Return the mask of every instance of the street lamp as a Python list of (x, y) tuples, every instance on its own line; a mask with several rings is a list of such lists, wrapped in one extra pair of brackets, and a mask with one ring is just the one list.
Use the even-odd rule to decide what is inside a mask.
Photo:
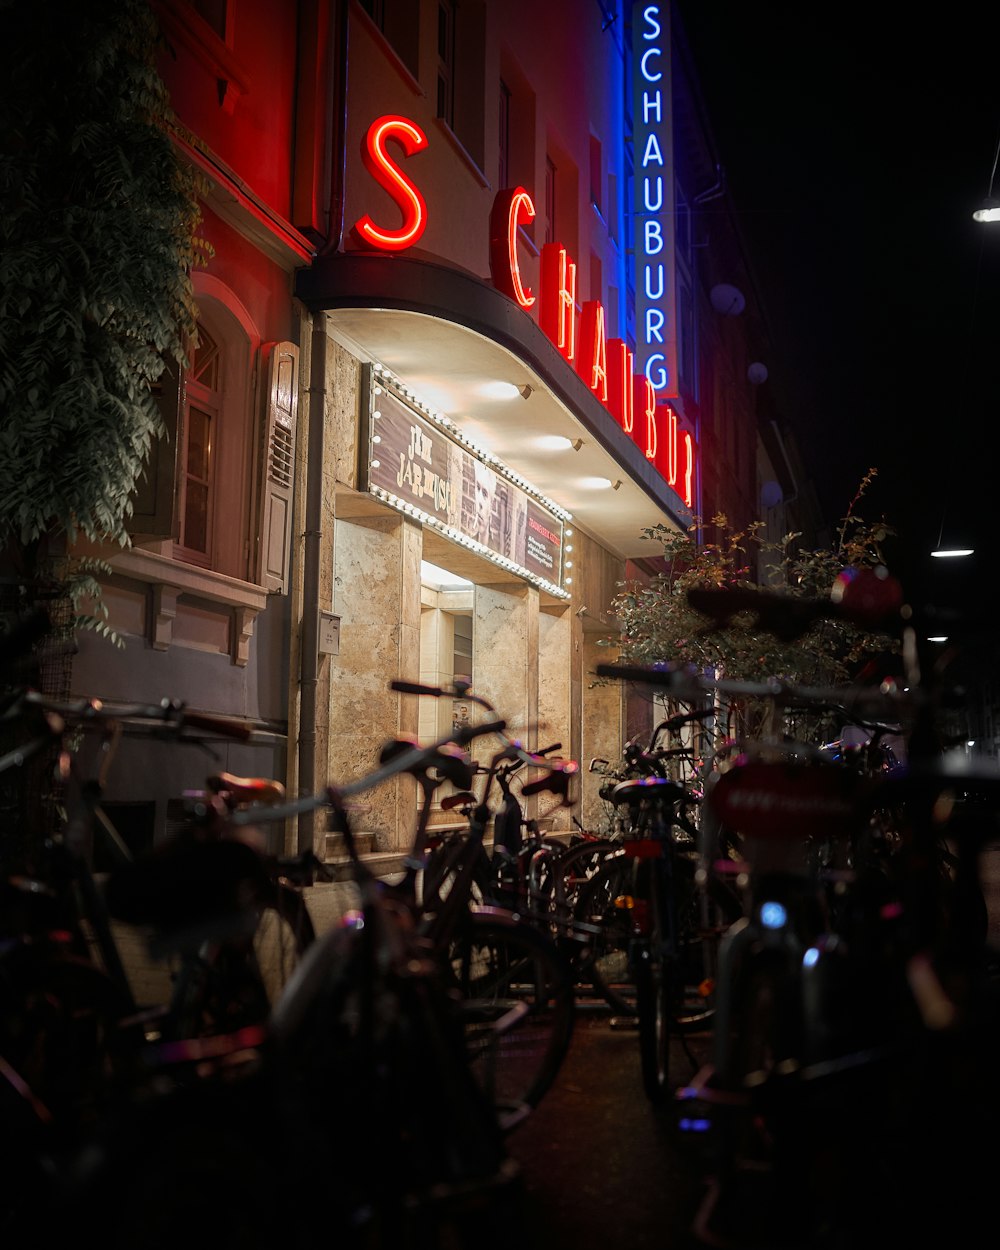
[[(930, 554), (933, 558), (942, 559), (955, 559), (973, 556), (975, 548), (962, 541), (955, 541), (955, 527), (951, 527), (952, 542), (944, 542), (944, 534), (947, 516), (947, 502), (943, 507), (938, 539)], [(967, 535), (963, 526), (959, 530), (963, 537)]]
[(1000, 220), (1000, 202), (993, 197), (993, 184), (996, 173), (998, 160), (1000, 156), (1000, 140), (998, 140), (997, 148), (995, 154), (986, 197), (981, 207), (973, 212), (973, 220), (982, 223), (987, 223)]
[(930, 553), (933, 558), (960, 558), (972, 556), (975, 548), (951, 546), (953, 547), (941, 547), (939, 546)]

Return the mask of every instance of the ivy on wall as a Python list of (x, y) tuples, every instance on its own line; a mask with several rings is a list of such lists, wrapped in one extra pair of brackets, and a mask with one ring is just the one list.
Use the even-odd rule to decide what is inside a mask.
[(191, 271), (204, 249), (196, 234), (200, 217), (195, 176), (178, 158), (170, 138), (172, 119), (166, 89), (154, 66), (159, 30), (146, 0), (0, 0), (0, 371), (0, 545), (31, 574), (33, 560), (54, 536), (126, 543), (132, 490), (162, 425), (152, 391), (169, 355), (182, 363), (196, 324)]

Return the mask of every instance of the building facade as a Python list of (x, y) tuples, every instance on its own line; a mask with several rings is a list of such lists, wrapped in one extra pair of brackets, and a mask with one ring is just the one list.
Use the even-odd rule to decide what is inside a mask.
[[(574, 0), (537, 6), (522, 0), (310, 0), (275, 8), (263, 0), (156, 0), (165, 38), (162, 71), (183, 130), (182, 151), (205, 178), (203, 232), (213, 255), (195, 277), (202, 333), (189, 371), (165, 375), (160, 399), (173, 437), (159, 446), (137, 501), (132, 550), (114, 555), (106, 598), (125, 650), (84, 638), (73, 675), (78, 691), (110, 698), (182, 698), (198, 709), (244, 718), (258, 729), (251, 746), (219, 745), (218, 768), (283, 779), (290, 794), (311, 794), (370, 769), (387, 739), (443, 736), (474, 707), (392, 691), (393, 679), (437, 685), (470, 680), (529, 748), (559, 741), (566, 756), (617, 758), (637, 719), (620, 689), (594, 682), (595, 664), (614, 655), (611, 604), (621, 583), (656, 571), (644, 527), (684, 528), (721, 510), (737, 525), (762, 517), (776, 534), (791, 528), (800, 483), (766, 395), (771, 346), (750, 263), (737, 228), (681, 29), (668, 3)], [(416, 803), (410, 777), (369, 795), (358, 821), (387, 853), (406, 849)], [(201, 758), (158, 772), (159, 798), (135, 813), (138, 841), (156, 836), (206, 763)], [(322, 823), (309, 813), (275, 836), (289, 847), (323, 844)], [(134, 797), (122, 786), (120, 803), (139, 803), (152, 765), (135, 743)], [(584, 769), (578, 819), (592, 823), (601, 807)], [(550, 813), (555, 828), (570, 828), (571, 811)]]

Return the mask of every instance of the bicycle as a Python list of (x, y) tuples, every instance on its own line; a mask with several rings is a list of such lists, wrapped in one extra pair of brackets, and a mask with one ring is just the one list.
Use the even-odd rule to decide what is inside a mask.
[(103, 889), (109, 916), (142, 931), (151, 957), (170, 967), (171, 991), (157, 1028), (157, 1038), (178, 1040), (228, 1032), (265, 1020), (283, 985), (317, 935), (302, 891), (333, 876), (311, 849), (289, 857), (268, 853), (264, 837), (250, 826), (234, 826), (233, 815), (253, 804), (277, 804), (284, 798), (284, 786), (275, 780), (220, 772), (208, 775), (204, 790), (186, 792), (182, 825), (149, 852), (112, 869)]
[[(549, 758), (562, 747), (559, 742), (530, 754), (512, 742), (505, 757), (475, 768), (475, 774), (484, 778), (482, 800), (468, 790), (445, 796), (441, 805), (445, 811), (457, 810), (468, 822), (481, 802), (486, 801), (490, 787), (497, 785), (501, 794), (500, 803), (491, 814), (492, 842), (488, 850), (484, 840), (477, 856), (474, 889), (477, 900), (520, 912), (535, 912), (550, 905), (551, 890), (545, 870), (537, 865), (565, 851), (564, 841), (544, 835), (536, 818), (528, 816), (514, 789), (515, 779), (523, 779), (522, 768)], [(442, 835), (428, 828), (428, 854), (423, 873), (431, 892), (437, 887), (442, 867), (448, 860), (453, 842), (466, 837), (466, 829), (450, 830)], [(456, 692), (469, 701), (479, 701), (465, 682), (449, 688), (424, 686), (406, 682), (392, 682), (392, 688), (406, 693), (437, 697), (453, 697)], [(561, 772), (568, 777), (575, 769), (575, 764), (560, 761)]]
[[(710, 679), (666, 667), (644, 679), (685, 698), (699, 692), (765, 699), (777, 709), (802, 708), (905, 729), (907, 766), (863, 768), (822, 746), (783, 737), (737, 743), (723, 755), (706, 787), (707, 841), (722, 828), (738, 832), (747, 902), (746, 914), (728, 930), (720, 949), (712, 1060), (676, 1095), (679, 1127), (702, 1142), (709, 1168), (707, 1196), (695, 1219), (695, 1232), (712, 1244), (740, 1244), (757, 1234), (769, 1245), (784, 1237), (823, 1238), (892, 1212), (879, 1227), (908, 1224), (908, 1212), (897, 1203), (911, 1173), (922, 1176), (936, 1145), (922, 1122), (921, 1105), (967, 1128), (980, 1120), (957, 1099), (928, 1095), (933, 1088), (964, 1085), (967, 1067), (995, 1028), (995, 1013), (983, 974), (983, 929), (965, 904), (975, 888), (975, 852), (984, 832), (956, 819), (946, 794), (960, 782), (990, 806), (1000, 794), (1000, 776), (994, 768), (961, 769), (943, 755), (934, 722), (952, 694), (940, 681), (922, 681), (914, 659), (912, 620), (900, 621), (910, 680), (907, 687), (816, 689), (778, 681), (747, 683)], [(766, 610), (782, 630), (801, 629), (809, 618), (855, 610), (850, 602), (790, 600), (786, 615), (773, 595)], [(958, 871), (943, 875), (937, 848), (946, 833), (957, 842)], [(741, 592), (719, 591), (718, 610), (753, 610), (753, 600)], [(856, 1124), (868, 1115), (883, 1131), (861, 1140)], [(889, 832), (892, 854), (878, 862), (868, 856)], [(713, 592), (698, 591), (699, 602), (713, 607)]]
[[(291, 802), (238, 808), (230, 817), (236, 828), (284, 818), (309, 807), (326, 809), (348, 848), (359, 903), (308, 946), (265, 1022), (223, 1033), (155, 1044), (145, 1053), (146, 1080), (136, 1084), (133, 1097), (104, 1118), (55, 1189), (56, 1229), (92, 1226), (114, 1250), (136, 1243), (163, 1248), (195, 1235), (200, 1243), (237, 1236), (243, 1246), (262, 1247), (287, 1232), (290, 1217), (303, 1237), (330, 1237), (361, 1249), (393, 1243), (421, 1247), (470, 1245), (485, 1212), (501, 1208), (516, 1223), (519, 1174), (506, 1149), (496, 1106), (475, 1076), (469, 1059), (467, 1032), (473, 999), (457, 1000), (455, 971), (439, 950), (450, 930), (442, 914), (426, 915), (368, 869), (353, 843), (352, 797), (406, 771), (428, 779), (428, 792), (445, 779), (471, 775), (460, 746), (504, 727), (496, 719), (425, 747), (400, 741), (385, 744), (377, 768), (352, 782)], [(530, 1007), (520, 1002), (489, 1016), (483, 1003), (478, 1020), (482, 1064), (489, 1055), (502, 1067), (501, 1041), (530, 1018)], [(484, 1237), (500, 1248), (499, 1220)], [(290, 1215), (289, 1195), (306, 1195)]]
[[(426, 792), (407, 874), (395, 890), (411, 909), (419, 909), (418, 930), (432, 936), (432, 946), (450, 967), (456, 1000), (461, 1002), (472, 1065), (493, 1100), (506, 1132), (516, 1126), (538, 1103), (555, 1078), (570, 1044), (575, 1013), (573, 954), (585, 939), (574, 933), (573, 945), (556, 939), (547, 913), (537, 913), (518, 898), (515, 911), (508, 907), (513, 898), (500, 858), (495, 868), (484, 846), (487, 828), (505, 820), (508, 838), (520, 832), (521, 807), (508, 791), (498, 808), (491, 805), (493, 785), (526, 766), (540, 774), (520, 788), (525, 798), (548, 791), (565, 805), (577, 764), (526, 749), (515, 739), (502, 735), (503, 743), (484, 766), (473, 765), (469, 782), (442, 800), (442, 806), (458, 806), (468, 819), (467, 829), (430, 847), (430, 794)], [(497, 1060), (488, 1045), (494, 1020), (513, 1009), (522, 1021)], [(391, 688), (428, 697), (452, 697), (454, 689), (394, 681)], [(491, 702), (462, 683), (462, 697), (491, 716), (497, 712)], [(478, 798), (471, 790), (472, 777), (483, 777)]]
[[(48, 1174), (73, 1155), (112, 1109), (131, 1096), (149, 1044), (169, 1024), (164, 1006), (138, 1003), (118, 946), (104, 883), (93, 870), (97, 844), (121, 864), (129, 861), (129, 852), (101, 804), (118, 743), (126, 730), (154, 735), (171, 745), (203, 745), (206, 735), (246, 739), (252, 731), (244, 724), (197, 713), (172, 700), (156, 704), (108, 704), (90, 699), (57, 702), (27, 687), (9, 692), (1, 716), (6, 727), (17, 730), (22, 741), (0, 760), (0, 770), (18, 768), (26, 761), (52, 751), (59, 807), (52, 830), (35, 830), (29, 855), (19, 851), (5, 860), (0, 892), (0, 1092), (11, 1128), (4, 1157), (3, 1217), (13, 1224), (30, 1214), (32, 1197), (45, 1190)], [(243, 862), (240, 881), (254, 880), (257, 866)], [(84, 763), (87, 745), (95, 748), (97, 763), (89, 770)]]
[[(724, 927), (742, 913), (741, 901), (723, 880), (701, 874), (697, 846), (698, 829), (691, 816), (701, 802), (701, 794), (666, 775), (681, 748), (659, 746), (664, 731), (676, 733), (683, 725), (712, 717), (712, 709), (697, 709), (667, 718), (655, 727), (645, 748), (635, 740), (626, 745), (626, 765), (633, 774), (607, 790), (608, 800), (627, 811), (623, 846), (581, 890), (578, 913), (603, 924), (606, 931), (627, 929), (627, 945), (620, 936), (613, 944), (618, 955), (596, 960), (599, 976), (622, 977), (622, 949), (627, 953), (625, 966), (634, 994), (643, 1088), (648, 1099), (657, 1105), (672, 1091), (670, 1043), (675, 1036), (685, 1045), (689, 1034), (709, 1028), (713, 1018), (713, 949)], [(597, 665), (598, 676), (621, 678), (635, 676), (634, 671), (613, 665)]]
[[(530, 755), (517, 743), (512, 743), (488, 764), (476, 770), (484, 778), (482, 798), (468, 791), (442, 798), (441, 807), (458, 811), (471, 821), (495, 784), (501, 793), (500, 802), (492, 817), (493, 849), (488, 853), (481, 840), (475, 839), (472, 897), (477, 905), (509, 909), (550, 939), (573, 970), (578, 1007), (588, 994), (596, 997), (602, 1005), (623, 1013), (632, 1009), (607, 971), (616, 944), (621, 940), (620, 925), (585, 915), (578, 905), (580, 889), (611, 853), (620, 849), (617, 842), (583, 836), (566, 843), (541, 834), (537, 820), (527, 817), (513, 784), (527, 764), (536, 766), (561, 747), (558, 743)], [(430, 890), (446, 888), (449, 857), (455, 854), (456, 843), (468, 845), (469, 830), (458, 830), (433, 841), (423, 874)], [(432, 697), (452, 697), (454, 689), (395, 682), (392, 686), (404, 692)], [(577, 772), (575, 762), (558, 761), (558, 775), (567, 780)], [(540, 783), (522, 782), (521, 798), (537, 793)], [(460, 688), (464, 698), (476, 700), (464, 682)]]

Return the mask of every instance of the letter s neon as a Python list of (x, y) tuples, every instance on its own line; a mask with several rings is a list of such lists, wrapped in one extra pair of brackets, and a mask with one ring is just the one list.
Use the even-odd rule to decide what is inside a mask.
[(362, 158), (364, 165), (400, 208), (404, 222), (397, 231), (380, 228), (367, 213), (354, 224), (354, 232), (364, 243), (382, 250), (401, 250), (413, 245), (421, 236), (427, 224), (426, 203), (414, 183), (407, 178), (386, 151), (386, 141), (391, 138), (400, 142), (407, 157), (423, 149), (429, 144), (426, 136), (414, 122), (397, 115), (385, 115), (375, 120), (369, 128), (362, 144)]

